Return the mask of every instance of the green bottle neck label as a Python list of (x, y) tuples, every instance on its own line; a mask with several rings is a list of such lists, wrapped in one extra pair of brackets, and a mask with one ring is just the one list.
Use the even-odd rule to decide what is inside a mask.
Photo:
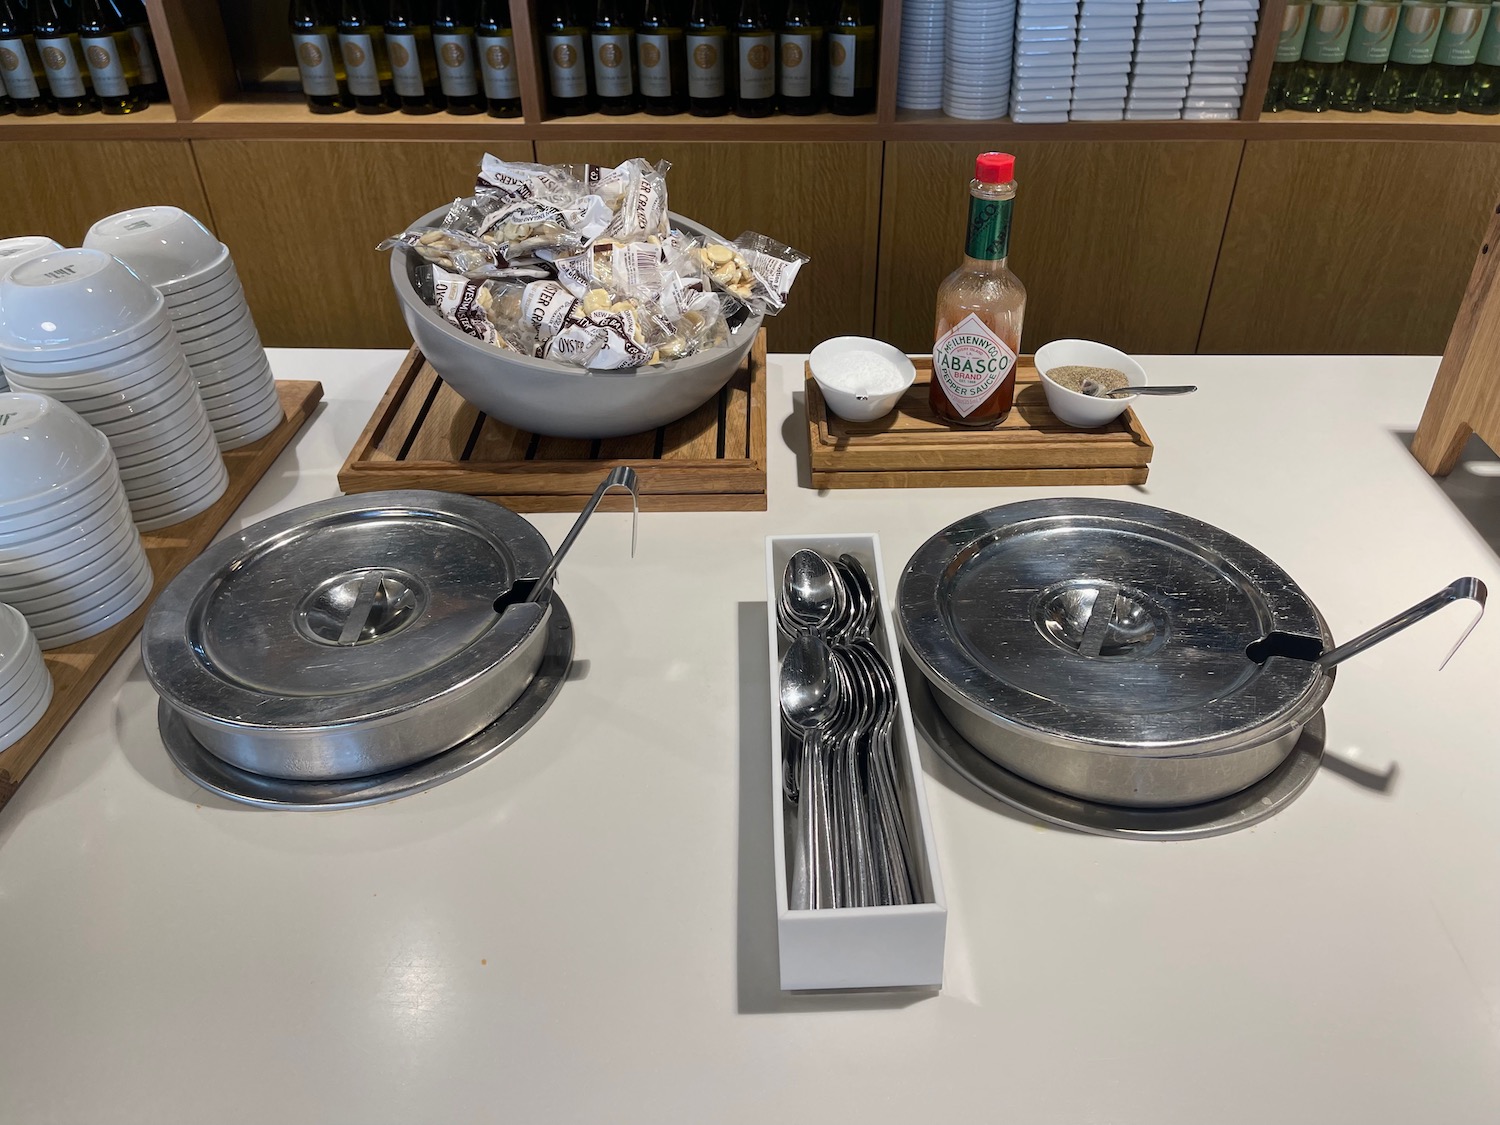
[(1491, 5), (1490, 17), (1477, 55), (1477, 62), (1491, 66), (1500, 66), (1500, 0)]
[(994, 200), (975, 197), (971, 197), (966, 248), (967, 256), (978, 260), (995, 261), (1007, 258), (1013, 199)]
[(1303, 45), (1308, 29), (1309, 4), (1305, 2), (1289, 2), (1283, 12), (1282, 25), (1275, 57), (1276, 62), (1296, 62), (1301, 58)]
[(1468, 67), (1476, 61), (1480, 44), (1490, 17), (1490, 5), (1478, 3), (1450, 3), (1445, 8), (1444, 19), (1434, 52), (1434, 62), (1442, 65)]
[(1401, 4), (1371, 0), (1359, 0), (1346, 53), (1347, 61), (1368, 64), (1384, 64), (1389, 58), (1401, 11)]
[(1337, 63), (1344, 60), (1354, 20), (1354, 5), (1343, 0), (1332, 0), (1332, 2), (1317, 2), (1312, 5), (1301, 58), (1306, 61), (1320, 63)]
[(1431, 62), (1443, 21), (1444, 6), (1425, 0), (1405, 0), (1390, 55), (1390, 62), (1414, 65), (1425, 65)]

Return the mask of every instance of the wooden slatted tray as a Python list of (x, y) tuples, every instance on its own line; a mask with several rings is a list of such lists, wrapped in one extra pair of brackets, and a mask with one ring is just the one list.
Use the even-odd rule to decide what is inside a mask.
[(223, 454), (230, 481), (224, 494), (211, 508), (179, 524), (140, 534), (154, 573), (154, 586), (146, 601), (129, 617), (102, 634), (43, 653), (55, 690), (46, 714), (28, 734), (0, 754), (0, 810), (7, 803), (59, 733), (138, 634), (152, 603), (169, 582), (207, 547), (311, 415), (324, 390), (319, 382), (281, 381), (277, 385), (286, 418), (276, 430), (255, 443)]
[(1138, 484), (1146, 482), (1154, 446), (1131, 408), (1106, 427), (1089, 431), (1075, 429), (1059, 421), (1048, 409), (1040, 378), (1029, 356), (1018, 362), (1015, 405), (1006, 420), (994, 430), (954, 430), (936, 418), (928, 405), (931, 357), (914, 358), (918, 378), (893, 413), (870, 423), (849, 422), (830, 414), (809, 368), (805, 379), (812, 484), (814, 488), (882, 488)]
[[(642, 511), (761, 511), (766, 509), (766, 344), (762, 330), (741, 370), (717, 396), (687, 417), (653, 431), (626, 437), (591, 441), (545, 437), (524, 432), (483, 414), (444, 382), (416, 347), (410, 352), (337, 477), (344, 493), (417, 488), (463, 493), (487, 498), (519, 512), (580, 511), (608, 468), (629, 464), (639, 474)], [(611, 493), (600, 507), (604, 510), (629, 510), (630, 497)]]

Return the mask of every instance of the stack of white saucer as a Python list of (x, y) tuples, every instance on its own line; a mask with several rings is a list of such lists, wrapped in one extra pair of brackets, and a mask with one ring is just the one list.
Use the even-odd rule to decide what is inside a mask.
[(36, 639), (22, 614), (9, 605), (0, 604), (0, 751), (8, 748), (29, 732), (45, 713), (52, 697), (53, 685)]
[(63, 402), (109, 439), (135, 522), (146, 530), (172, 525), (207, 509), (223, 494), (229, 480), (205, 408), (174, 332), (163, 297), (117, 260), (97, 250), (72, 249), (52, 252), (21, 264), (0, 283), (0, 362), (6, 367), (12, 388), (49, 395)]
[(1066, 121), (1072, 98), (1078, 15), (1078, 0), (1020, 0), (1017, 11), (1011, 113), (1016, 123)]
[[(23, 262), (52, 250), (59, 250), (63, 248), (60, 244), (49, 238), (42, 236), (20, 236), (0, 240), (0, 280)], [(0, 370), (0, 392), (9, 388), (2, 368)]]
[(951, 0), (946, 18), (942, 108), (948, 116), (967, 119), (988, 120), (1005, 116), (1010, 104), (1012, 55), (1017, 46), (1015, 39), (1016, 0)]
[(83, 245), (116, 256), (164, 296), (179, 341), (191, 368), (221, 451), (234, 449), (257, 440), (274, 430), (284, 418), (274, 379), (228, 249), (195, 218), (175, 206), (154, 206), (123, 212), (94, 223)]
[(1200, 0), (1142, 0), (1138, 31), (1125, 117), (1129, 120), (1168, 120), (1181, 118), (1197, 33)]
[(901, 32), (898, 77), (897, 105), (902, 108), (924, 110), (940, 109), (942, 105), (947, 0), (905, 0), (901, 14)]
[(1139, 0), (1083, 0), (1080, 12), (1073, 98), (1070, 117), (1075, 120), (1121, 120), (1124, 114), (1129, 76), (1135, 43)]
[(1183, 116), (1190, 119), (1233, 119), (1238, 118), (1250, 56), (1253, 49), (1259, 13), (1259, 0), (1203, 0), (1200, 21)]
[[(43, 649), (56, 648), (100, 633), (132, 613), (151, 592), (153, 577), (108, 440), (69, 409), (48, 396), (14, 392), (0, 395), (0, 599), (21, 613)], [(7, 650), (0, 643), (0, 662)]]

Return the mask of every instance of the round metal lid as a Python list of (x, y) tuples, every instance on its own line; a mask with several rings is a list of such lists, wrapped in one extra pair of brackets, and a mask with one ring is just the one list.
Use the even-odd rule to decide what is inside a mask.
[(157, 691), (176, 708), (205, 718), (259, 728), (298, 729), (366, 721), (401, 712), (476, 676), (505, 658), (522, 639), (517, 614), (501, 618), (493, 601), (518, 579), (539, 576), (551, 555), (546, 540), (526, 520), (503, 507), (471, 497), (428, 491), (392, 491), (336, 498), (282, 513), (212, 546), (169, 584), (147, 618), (141, 643), (146, 671)]
[(936, 686), (975, 712), (1036, 737), (1130, 748), (1135, 754), (1167, 756), (1224, 749), (1309, 719), (1328, 692), (1332, 677), (1307, 661), (1275, 655), (1259, 665), (1246, 655), (1246, 646), (1274, 631), (1319, 638), (1325, 648), (1332, 640), (1316, 607), (1279, 566), (1242, 540), (1201, 521), (1154, 507), (1110, 500), (1059, 498), (1004, 505), (961, 520), (929, 539), (910, 560), (897, 589), (897, 619), (910, 651)]

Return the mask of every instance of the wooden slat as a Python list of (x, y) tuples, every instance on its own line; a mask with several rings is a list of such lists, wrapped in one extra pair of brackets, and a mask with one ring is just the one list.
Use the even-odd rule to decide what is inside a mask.
[(535, 453), (531, 460), (536, 463), (567, 462), (587, 462), (591, 460), (593, 449), (593, 442), (585, 439), (559, 438), (543, 436), (538, 441)]
[(145, 0), (161, 70), (178, 118), (186, 122), (238, 94), (238, 84), (223, 21), (217, 4), (206, 4), (199, 0)]
[(341, 488), (347, 493), (397, 488), (424, 488), (473, 494), (527, 493), (538, 494), (591, 494), (601, 476), (619, 464), (628, 464), (641, 475), (640, 492), (717, 494), (728, 492), (760, 491), (764, 486), (764, 472), (750, 462), (624, 460), (604, 461), (590, 459), (570, 461), (526, 461), (510, 464), (477, 465), (473, 463), (409, 462), (363, 465), (340, 477)]
[[(639, 507), (642, 512), (700, 512), (767, 511), (767, 496), (762, 492), (737, 494), (641, 494)], [(511, 495), (488, 495), (483, 498), (522, 513), (557, 512), (579, 512), (590, 497), (585, 495)], [(631, 510), (630, 496), (611, 493), (604, 498), (597, 510), (608, 512), (627, 512)]]
[[(354, 450), (368, 449), (371, 458), (377, 460), (392, 460), (395, 456), (377, 445), (383, 438), (404, 397), (423, 366), (420, 353), (412, 352), (407, 355), (355, 445)], [(357, 454), (351, 451), (350, 459)], [(345, 469), (350, 463), (346, 460)]]
[(665, 427), (662, 456), (663, 460), (713, 460), (717, 451), (719, 412), (719, 397), (716, 395), (688, 416)]
[(318, 382), (278, 382), (277, 387), (287, 419), (273, 432), (253, 444), (223, 455), (230, 479), (224, 495), (207, 511), (172, 527), (140, 534), (156, 579), (147, 601), (124, 621), (96, 636), (44, 653), (44, 659), (54, 684), (54, 697), (45, 715), (28, 734), (0, 754), (0, 810), (9, 801), (21, 783), (107, 671), (135, 639), (154, 600), (171, 580), (206, 548), (310, 416), (323, 392)]
[(598, 458), (602, 461), (619, 461), (654, 458), (661, 430), (653, 430), (638, 434), (601, 440), (598, 449)]
[(409, 461), (432, 460), (461, 461), (478, 422), (480, 411), (445, 383), (440, 385), (407, 451), (405, 459)]
[(860, 471), (847, 472), (812, 471), (812, 486), (817, 489), (848, 488), (921, 488), (1018, 486), (1039, 487), (1078, 485), (1104, 486), (1141, 484), (1146, 482), (1149, 470), (1145, 467), (1129, 468), (1096, 467), (1071, 469), (1023, 469), (910, 471), (900, 472)]
[(1255, 45), (1246, 76), (1240, 116), (1241, 120), (1254, 121), (1260, 118), (1286, 6), (1286, 0), (1262, 0)]
[[(472, 452), (468, 461), (478, 464), (524, 459), (532, 436), (492, 417), (486, 416)], [(410, 357), (421, 363), (421, 353), (414, 349)]]
[(377, 439), (375, 448), (385, 455), (382, 459), (393, 461), (400, 460), (408, 442), (413, 436), (435, 392), (438, 382), (437, 374), (430, 365), (423, 363), (416, 369), (389, 422)]
[(732, 459), (749, 458), (750, 402), (750, 371), (739, 371), (726, 387), (724, 393), (724, 457)]

